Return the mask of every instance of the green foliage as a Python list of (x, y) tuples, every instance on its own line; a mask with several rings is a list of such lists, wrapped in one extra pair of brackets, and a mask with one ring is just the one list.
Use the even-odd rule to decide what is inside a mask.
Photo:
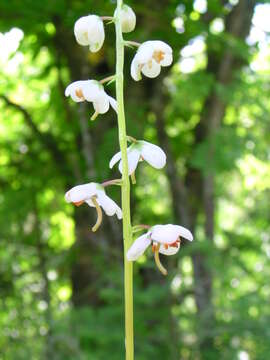
[[(267, 281), (270, 275), (269, 198), (270, 191), (269, 138), (269, 45), (250, 46), (224, 31), (217, 33), (210, 30), (214, 18), (225, 18), (229, 10), (221, 1), (208, 1), (208, 13), (201, 14), (193, 8), (193, 1), (179, 2), (129, 2), (138, 15), (138, 27), (135, 33), (127, 35), (127, 39), (162, 39), (173, 45), (176, 62), (163, 84), (168, 88), (169, 97), (161, 106), (165, 115), (165, 131), (178, 175), (184, 177), (189, 166), (202, 175), (215, 174), (215, 235), (212, 243), (208, 241), (203, 228), (206, 215), (200, 210), (196, 224), (194, 244), (182, 246), (179, 257), (167, 260), (170, 276), (164, 280), (155, 268), (151, 250), (135, 264), (135, 308), (136, 360), (160, 359), (177, 360), (193, 360), (202, 357), (200, 343), (211, 336), (215, 347), (207, 349), (206, 359), (237, 360), (243, 351), (248, 353), (250, 360), (268, 359), (270, 354), (269, 305), (270, 286)], [(116, 118), (110, 113), (98, 118), (94, 123), (87, 121), (92, 146), (90, 171), (86, 160), (79, 111), (63, 96), (65, 86), (77, 76), (81, 76), (78, 58), (85, 55), (76, 44), (72, 32), (73, 23), (78, 17), (90, 12), (112, 15), (114, 3), (106, 1), (33, 1), (3, 0), (0, 4), (0, 31), (4, 33), (15, 27), (23, 30), (24, 36), (17, 49), (9, 53), (9, 59), (0, 57), (0, 92), (21, 109), (0, 98), (0, 358), (6, 360), (50, 359), (57, 360), (97, 360), (122, 358), (124, 348), (122, 278), (122, 253), (121, 234), (117, 225), (104, 221), (97, 244), (84, 235), (87, 251), (78, 252), (78, 212), (65, 203), (63, 196), (68, 188), (80, 182), (106, 180), (112, 175), (107, 164), (117, 149)], [(133, 222), (151, 224), (171, 222), (174, 214), (171, 178), (164, 168), (160, 173), (141, 162), (137, 174), (137, 185), (132, 190)], [(158, 118), (150, 107), (161, 79), (133, 83), (130, 79), (128, 66), (134, 53), (127, 49), (126, 68), (126, 89), (128, 133), (139, 138), (158, 143)], [(191, 260), (198, 255), (206, 257), (206, 267), (213, 274), (213, 301), (216, 318), (213, 327), (201, 329), (194, 295), (198, 285)], [(214, 91), (227, 104), (222, 126), (209, 137), (195, 142), (205, 102)], [(113, 30), (109, 24), (106, 28), (106, 45), (100, 53), (87, 57), (88, 77), (101, 79), (113, 71), (114, 57)], [(219, 83), (215, 71), (209, 71), (208, 57), (210, 53), (220, 61), (228, 48), (245, 67), (234, 64), (233, 79), (229, 86)], [(200, 54), (188, 57), (194, 58), (193, 70), (181, 71), (181, 61), (185, 58), (182, 54), (177, 64), (178, 52), (199, 36), (206, 43)], [(87, 304), (77, 305), (73, 295), (85, 275), (75, 267), (82, 263), (87, 265), (91, 295)], [(89, 234), (93, 213), (90, 208), (82, 214)], [(183, 22), (186, 31), (178, 33), (173, 21), (177, 15)], [(119, 203), (119, 188), (114, 186), (107, 191)], [(116, 168), (113, 176), (120, 177)], [(70, 54), (80, 54), (75, 59)], [(89, 180), (89, 172), (95, 175)], [(89, 119), (92, 110), (88, 107)], [(113, 93), (111, 85), (107, 91)]]

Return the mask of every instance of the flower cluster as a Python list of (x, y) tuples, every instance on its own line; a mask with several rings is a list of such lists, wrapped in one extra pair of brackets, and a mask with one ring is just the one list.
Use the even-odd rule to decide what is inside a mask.
[[(159, 260), (159, 254), (168, 255), (174, 255), (179, 251), (182, 237), (192, 242), (193, 236), (189, 230), (179, 225), (166, 224), (168, 225), (156, 225), (152, 227), (145, 225), (137, 225), (132, 228), (133, 233), (146, 228), (147, 232), (135, 240), (127, 252), (126, 256), (128, 261), (136, 261), (151, 244), (154, 253), (156, 265), (165, 276), (167, 272)], [(136, 25), (136, 16), (133, 10), (127, 5), (122, 5), (119, 13), (115, 12), (114, 17), (102, 17), (92, 14), (80, 18), (75, 22), (74, 31), (76, 40), (80, 45), (89, 47), (90, 52), (96, 52), (100, 50), (105, 40), (104, 21), (115, 22), (118, 15), (118, 22), (121, 26), (122, 32), (126, 33), (134, 30)], [(172, 48), (163, 41), (153, 40), (141, 44), (130, 41), (123, 41), (126, 46), (139, 46), (131, 64), (131, 77), (136, 81), (141, 80), (143, 75), (153, 79), (161, 73), (161, 67), (171, 66), (173, 59)], [(95, 207), (97, 212), (97, 223), (92, 227), (92, 231), (96, 231), (102, 223), (102, 210), (109, 216), (116, 215), (118, 219), (122, 219), (122, 209), (105, 193), (105, 187), (109, 185), (122, 185), (122, 180), (116, 179), (99, 184), (92, 182), (74, 187), (66, 193), (65, 198), (67, 202), (79, 206), (85, 203), (91, 207)], [(87, 101), (93, 104), (94, 112), (90, 120), (96, 119), (98, 115), (106, 113), (111, 106), (117, 114), (118, 108), (116, 100), (105, 92), (103, 83), (115, 81), (116, 75), (112, 75), (100, 81), (87, 79), (73, 82), (65, 89), (65, 96), (70, 97), (75, 102)], [(166, 155), (160, 147), (143, 140), (137, 140), (131, 137), (127, 137), (127, 141), (132, 141), (131, 145), (127, 148), (128, 174), (134, 181), (135, 177), (135, 171), (140, 161), (145, 161), (157, 170), (164, 167), (166, 163)], [(122, 175), (122, 153), (118, 152), (112, 158), (109, 164), (110, 169), (119, 161), (119, 170)]]

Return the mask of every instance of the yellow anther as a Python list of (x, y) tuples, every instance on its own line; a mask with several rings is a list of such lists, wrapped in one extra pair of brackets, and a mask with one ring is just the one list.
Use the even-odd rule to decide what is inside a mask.
[(83, 92), (82, 94), (82, 89), (76, 89), (75, 92), (76, 96), (81, 99), (84, 99)]
[(153, 57), (157, 63), (159, 63), (163, 60), (165, 56), (163, 52), (161, 51), (155, 51), (153, 55)]

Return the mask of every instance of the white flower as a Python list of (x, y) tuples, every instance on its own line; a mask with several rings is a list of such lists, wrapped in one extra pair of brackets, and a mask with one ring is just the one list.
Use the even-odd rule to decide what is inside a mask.
[(90, 52), (95, 52), (99, 51), (103, 44), (105, 38), (104, 27), (103, 22), (101, 18), (95, 15), (88, 15), (90, 16), (85, 16), (78, 19), (75, 24), (74, 28), (74, 32), (77, 42), (81, 45), (85, 46), (89, 46)]
[[(136, 23), (136, 16), (134, 12), (131, 7), (127, 6), (128, 5), (123, 5), (121, 9), (121, 13), (120, 14), (121, 20), (122, 32), (126, 33), (131, 32), (135, 29)], [(115, 10), (114, 16), (116, 16), (116, 12)]]
[(118, 205), (109, 197), (106, 194), (103, 186), (97, 183), (92, 182), (85, 184), (76, 186), (69, 190), (65, 195), (65, 199), (68, 203), (72, 203), (77, 206), (79, 206), (85, 202), (92, 207), (96, 207), (98, 215), (97, 223), (95, 225), (92, 229), (95, 232), (101, 223), (102, 219), (102, 213), (100, 207), (102, 207), (106, 215), (110, 216), (117, 215), (118, 219), (122, 219), (122, 211)]
[(117, 110), (117, 103), (115, 99), (110, 96), (104, 91), (104, 87), (97, 81), (93, 80), (84, 80), (82, 81), (78, 81), (74, 82), (67, 86), (65, 92), (65, 96), (70, 96), (76, 102), (80, 102), (85, 101), (92, 102), (94, 107), (95, 112), (91, 119), (93, 120), (100, 114), (106, 113), (109, 109), (110, 104), (116, 112)]
[[(166, 163), (166, 155), (162, 149), (156, 145), (142, 140), (141, 141), (137, 140), (137, 141), (133, 143), (128, 147), (127, 152), (128, 160), (129, 176), (135, 171), (140, 160), (144, 160), (156, 169), (160, 169), (164, 167)], [(120, 160), (119, 166), (119, 170), (122, 174), (122, 167), (121, 152), (117, 152), (112, 158), (109, 164), (110, 169)]]
[(150, 244), (156, 245), (159, 244), (160, 246), (159, 252), (165, 255), (172, 255), (178, 252), (180, 248), (180, 242), (179, 238), (180, 236), (192, 242), (193, 237), (190, 231), (184, 227), (177, 225), (168, 224), (166, 225), (156, 225), (149, 229), (147, 233), (141, 236), (135, 240), (130, 248), (127, 253), (127, 259), (130, 261), (134, 261), (138, 259), (145, 251)]
[(139, 81), (141, 78), (141, 72), (146, 76), (151, 78), (155, 78), (159, 75), (161, 70), (161, 66), (167, 66), (171, 65), (173, 59), (172, 54), (172, 49), (169, 45), (161, 41), (157, 40), (155, 41), (147, 41), (140, 45), (134, 58), (131, 64), (131, 76), (135, 81)]
[(154, 252), (156, 264), (160, 271), (165, 275), (167, 274), (167, 270), (161, 265), (159, 258), (159, 253), (166, 255), (174, 255), (179, 251), (181, 242), (180, 236), (192, 242), (193, 236), (189, 230), (184, 227), (177, 225), (168, 224), (166, 225), (156, 225), (149, 229), (147, 233), (142, 235), (135, 240), (127, 252), (126, 256), (129, 261), (134, 261), (138, 259), (152, 243), (152, 251)]

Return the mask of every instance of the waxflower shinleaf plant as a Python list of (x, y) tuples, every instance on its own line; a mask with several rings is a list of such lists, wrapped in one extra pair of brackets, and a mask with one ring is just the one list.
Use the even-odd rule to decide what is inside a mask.
[[(126, 360), (134, 360), (133, 309), (133, 293), (132, 289), (133, 277), (133, 264), (151, 245), (154, 255), (155, 263), (162, 274), (167, 275), (167, 271), (161, 263), (159, 255), (175, 255), (179, 250), (183, 238), (192, 242), (193, 236), (189, 230), (182, 226), (170, 224), (149, 226), (150, 225), (131, 225), (130, 206), (130, 176), (133, 184), (135, 184), (135, 171), (140, 161), (144, 161), (156, 169), (162, 169), (166, 164), (166, 155), (160, 147), (144, 140), (138, 140), (126, 134), (126, 127), (124, 105), (123, 87), (124, 47), (137, 47), (137, 51), (131, 63), (131, 77), (136, 81), (142, 80), (142, 75), (151, 78), (155, 78), (160, 74), (162, 67), (171, 66), (173, 59), (172, 47), (160, 40), (149, 40), (141, 44), (134, 41), (125, 41), (122, 34), (134, 31), (136, 24), (136, 16), (132, 8), (125, 4), (121, 0), (117, 0), (117, 5), (113, 16), (99, 16), (95, 14), (89, 14), (80, 18), (75, 22), (74, 33), (77, 43), (82, 46), (88, 46), (90, 52), (98, 52), (103, 45), (105, 38), (104, 22), (114, 23), (116, 32), (116, 73), (99, 81), (86, 79), (73, 82), (66, 88), (65, 95), (72, 98), (73, 102), (81, 102), (85, 101), (93, 103), (94, 111), (91, 120), (96, 119), (98, 115), (106, 113), (111, 106), (115, 111), (117, 115), (120, 151), (113, 156), (109, 164), (110, 169), (119, 162), (118, 168), (122, 175), (121, 179), (108, 180), (102, 183), (91, 182), (75, 186), (64, 195), (67, 202), (79, 206), (85, 203), (97, 210), (97, 223), (92, 227), (92, 231), (97, 231), (102, 222), (102, 209), (108, 217), (116, 215), (118, 219), (123, 221), (124, 255), (125, 317), (125, 338)], [(110, 185), (119, 185), (121, 189), (121, 197), (122, 209), (106, 194), (105, 188)], [(105, 92), (103, 84), (116, 82), (116, 100)], [(133, 241), (133, 234), (146, 229), (146, 232)], [(131, 145), (127, 146), (129, 140)]]

